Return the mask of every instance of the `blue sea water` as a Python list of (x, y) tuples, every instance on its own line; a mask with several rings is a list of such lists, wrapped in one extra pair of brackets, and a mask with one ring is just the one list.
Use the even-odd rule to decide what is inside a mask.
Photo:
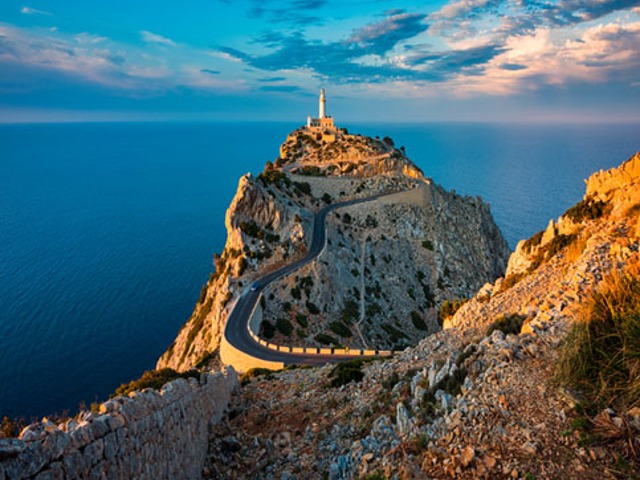
[[(225, 239), (224, 214), (242, 173), (261, 171), (266, 161), (277, 158), (279, 145), (297, 124), (277, 123), (190, 123), (15, 125), (0, 127), (0, 415), (31, 417), (76, 409), (79, 403), (103, 399), (118, 386), (151, 368), (188, 317), (210, 270), (213, 253), (222, 249)], [(365, 124), (348, 126), (350, 130), (368, 135), (390, 136), (434, 181), (463, 194), (480, 195), (490, 202), (495, 217), (511, 246), (540, 229), (583, 196), (585, 178), (594, 171), (614, 167), (640, 149), (637, 126), (540, 126), (457, 124), (398, 125)]]

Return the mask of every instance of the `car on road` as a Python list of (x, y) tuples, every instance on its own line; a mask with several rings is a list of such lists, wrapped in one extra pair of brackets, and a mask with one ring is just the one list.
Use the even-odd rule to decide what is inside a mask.
[(260, 287), (260, 286), (259, 282), (254, 282), (251, 286), (251, 291), (257, 291)]

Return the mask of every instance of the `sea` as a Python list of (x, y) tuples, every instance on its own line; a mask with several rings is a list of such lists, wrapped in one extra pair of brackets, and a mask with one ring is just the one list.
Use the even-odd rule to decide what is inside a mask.
[[(256, 174), (278, 157), (278, 147), (297, 123), (103, 123), (0, 125), (0, 415), (33, 419), (52, 414), (74, 413), (80, 405), (106, 399), (115, 388), (151, 369), (187, 319), (212, 268), (213, 253), (222, 251), (226, 236), (224, 217), (240, 176), (248, 172)], [(532, 125), (453, 123), (433, 124), (344, 124), (350, 132), (390, 138), (435, 182), (462, 195), (480, 196), (489, 202), (494, 216), (510, 246), (546, 227), (549, 222), (583, 197), (585, 179), (593, 172), (619, 165), (640, 149), (640, 125)]]

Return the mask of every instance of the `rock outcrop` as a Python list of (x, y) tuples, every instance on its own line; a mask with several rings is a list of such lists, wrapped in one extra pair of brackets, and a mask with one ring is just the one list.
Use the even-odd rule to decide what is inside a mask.
[(329, 203), (394, 191), (398, 195), (336, 210), (327, 219), (328, 244), (317, 260), (273, 285), (265, 293), (263, 334), (274, 342), (294, 346), (320, 346), (330, 344), (364, 348), (403, 348), (438, 330), (437, 307), (446, 299), (470, 296), (484, 283), (503, 274), (509, 252), (507, 245), (493, 220), (488, 205), (478, 198), (462, 197), (436, 186), (387, 138), (382, 141), (341, 131), (328, 140), (321, 135), (316, 137), (304, 128), (291, 133), (280, 149), (281, 157), (257, 177), (247, 174), (240, 179), (237, 192), (226, 214), (227, 240), (223, 253), (215, 256), (215, 271), (204, 288), (192, 316), (157, 364), (158, 368), (168, 367), (178, 370), (215, 363), (225, 322), (237, 296), (260, 276), (304, 255), (309, 245), (314, 212)]

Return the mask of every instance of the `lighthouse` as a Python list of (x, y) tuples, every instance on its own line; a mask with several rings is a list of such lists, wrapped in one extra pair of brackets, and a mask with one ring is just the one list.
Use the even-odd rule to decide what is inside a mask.
[(326, 116), (326, 97), (324, 89), (320, 89), (319, 102), (319, 112), (318, 118), (311, 118), (310, 115), (307, 119), (307, 128), (314, 130), (321, 130), (334, 131), (335, 129), (334, 119), (330, 116)]
[(320, 92), (319, 103), (319, 118), (322, 119), (326, 117), (326, 105), (325, 90), (321, 88)]

